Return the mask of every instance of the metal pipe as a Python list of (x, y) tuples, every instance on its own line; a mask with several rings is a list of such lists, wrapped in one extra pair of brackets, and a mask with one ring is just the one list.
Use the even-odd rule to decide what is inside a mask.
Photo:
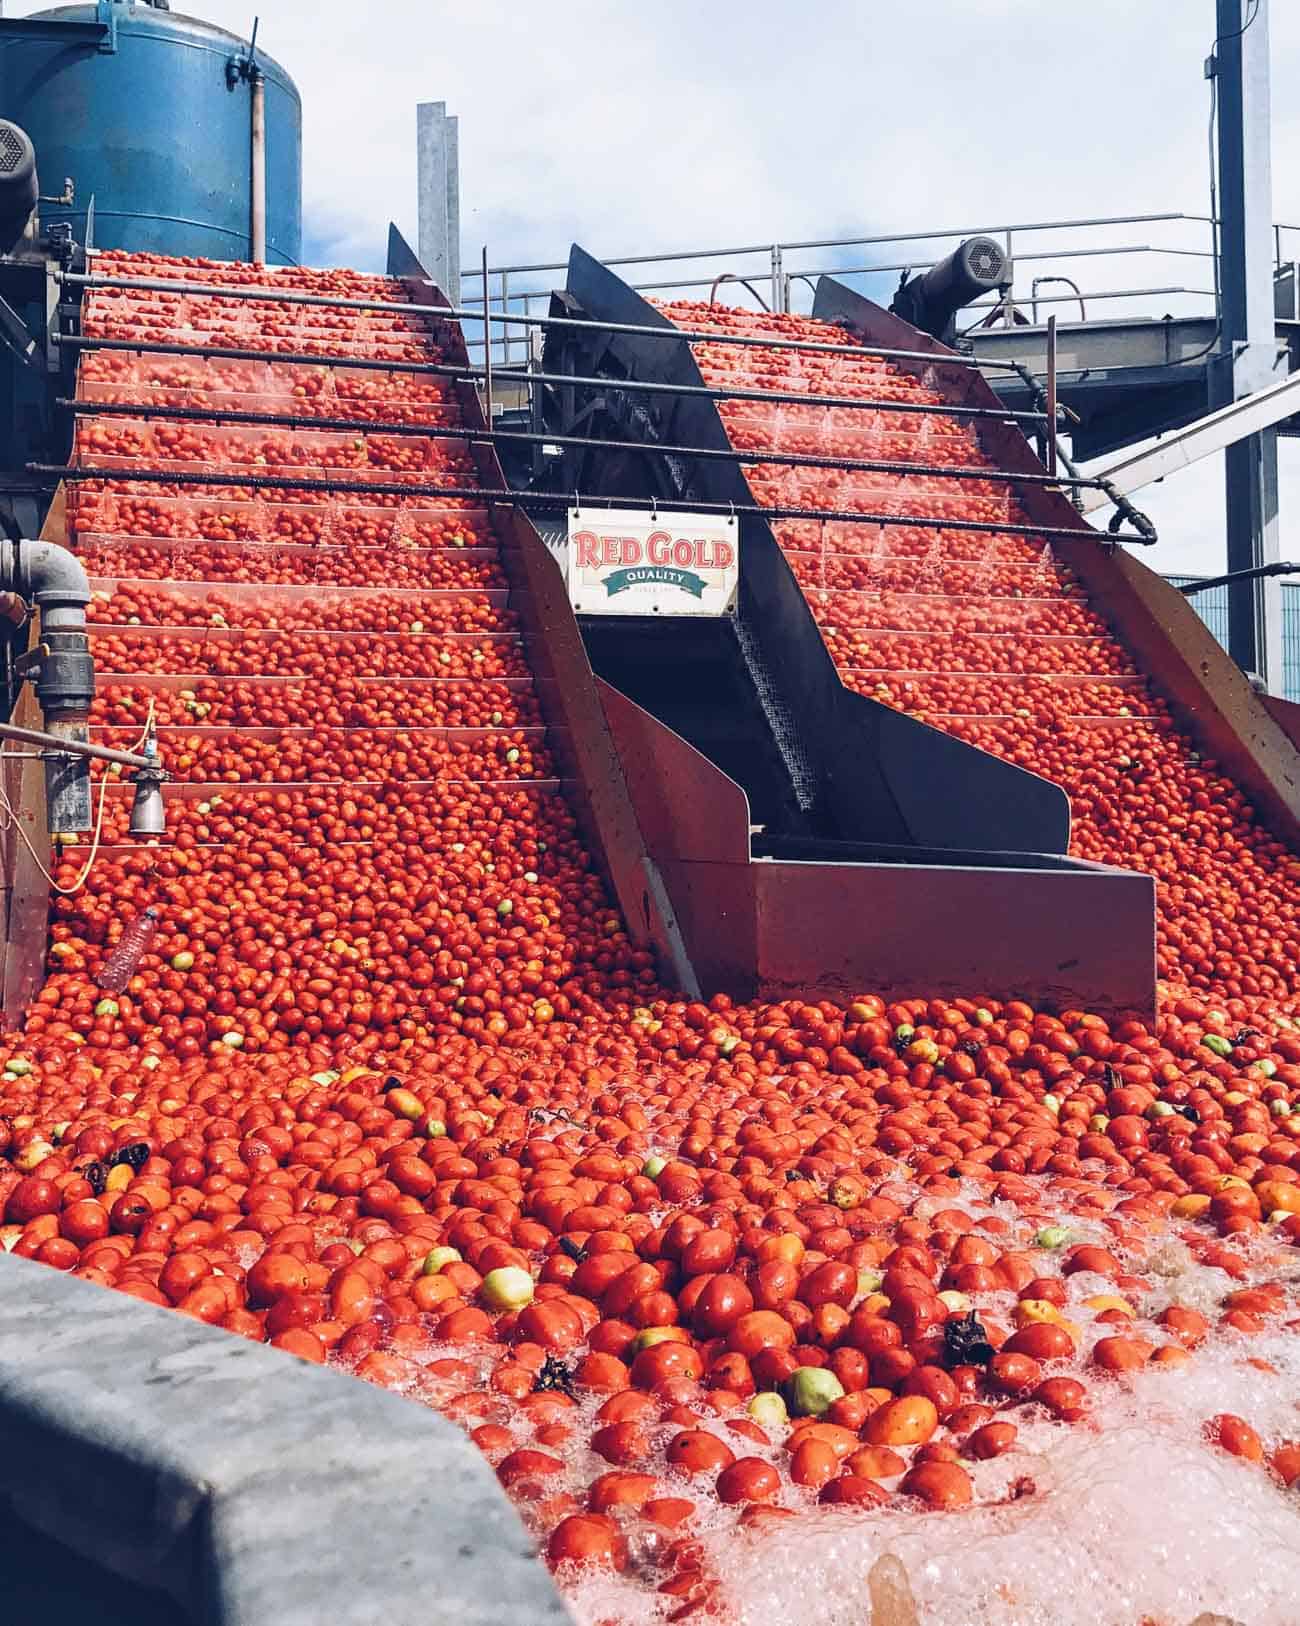
[[(1039, 303), (1038, 291), (1041, 286), (1051, 283), (1063, 284), (1070, 287), (1080, 306), (1080, 321), (1087, 322), (1086, 309), (1083, 296), (1077, 284), (1070, 277), (1059, 275), (1044, 275), (1033, 279), (1031, 286), (1031, 316), (1033, 324), (1037, 326), (1037, 310)], [(1041, 303), (1048, 303), (1045, 298)]]
[(1177, 590), (1189, 597), (1217, 587), (1249, 580), (1296, 574), (1300, 574), (1300, 563), (1282, 561), (1265, 564), (1181, 585)]
[(0, 723), (0, 738), (43, 747), (50, 751), (75, 754), (88, 759), (97, 760), (139, 770), (151, 770), (157, 767), (157, 760), (113, 749), (92, 742), (20, 727), (7, 723)]
[[(1056, 249), (1016, 254), (1015, 267), (1038, 261), (1052, 262), (1069, 258), (1115, 257), (1145, 253), (1149, 254), (1213, 259), (1211, 251), (1143, 244), (1130, 244), (1106, 248), (1084, 249)], [(879, 274), (906, 271), (922, 271), (929, 268), (929, 263), (922, 260), (911, 259), (904, 261), (859, 265), (836, 265), (814, 266), (793, 274), (806, 276), (831, 275), (839, 276)], [(701, 286), (702, 281), (679, 282), (664, 282), (631, 286), (651, 289), (678, 286)]]
[(712, 308), (716, 303), (716, 294), (719, 286), (725, 283), (738, 283), (748, 290), (765, 313), (769, 313), (774, 309), (780, 309), (779, 305), (769, 305), (756, 290), (751, 281), (736, 273), (724, 272), (715, 277), (711, 283), (708, 303)]
[[(263, 414), (209, 407), (191, 408), (57, 398), (55, 405), (77, 416), (114, 417), (145, 421), (153, 419), (260, 427), (281, 427), (306, 431), (403, 436), (433, 440), (551, 445), (656, 452), (664, 455), (731, 462), (897, 474), (918, 474), (940, 478), (985, 480), (1010, 484), (1033, 483), (1102, 488), (1099, 481), (1087, 478), (1065, 479), (1048, 475), (963, 466), (889, 460), (842, 458), (761, 449), (709, 448), (644, 441), (612, 441), (603, 438), (550, 433), (442, 427), (413, 423), (390, 423), (372, 420), (305, 417), (293, 414)], [(114, 471), (130, 477), (130, 469)]]
[[(464, 306), (443, 306), (306, 294), (295, 291), (151, 278), (110, 278), (92, 274), (65, 272), (55, 276), (61, 285), (91, 289), (173, 293), (178, 295), (219, 297), (323, 308), (375, 311), (383, 313), (430, 316), (439, 320), (484, 321), (484, 313)], [(774, 336), (705, 332), (677, 328), (591, 321), (582, 318), (487, 312), (487, 321), (542, 328), (554, 327), (701, 343), (714, 343), (856, 357), (866, 355), (892, 360), (918, 360), (934, 364), (971, 367), (977, 364), (970, 358), (957, 353), (940, 355), (927, 351), (873, 348), (869, 350), (860, 345), (784, 339)], [(1010, 362), (989, 362), (982, 365), (1010, 368)]]
[[(821, 249), (961, 238), (976, 235), (1184, 221), (1208, 223), (1209, 216), (1179, 212), (1018, 223), (1009, 226), (1001, 224), (872, 236), (850, 239), (826, 239), (781, 243), (782, 253)], [(746, 255), (770, 255), (772, 244), (766, 243), (741, 247), (700, 249), (644, 255), (601, 257), (605, 266), (668, 263), (693, 259), (735, 257)], [(505, 268), (514, 274), (567, 270), (565, 261), (490, 268), (494, 272)], [(1285, 224), (1282, 229), (1300, 229)]]
[(89, 709), (95, 693), (94, 672), (86, 631), (85, 610), (91, 598), (87, 575), (80, 561), (68, 550), (46, 541), (9, 540), (0, 547), (0, 588), (13, 591), (38, 607), (41, 617), (41, 636), (34, 688), (51, 736), (45, 764), (48, 827), (53, 835), (71, 834), (91, 828), (89, 769), (74, 755), (87, 738)]
[[(1145, 545), (1151, 545), (1159, 541), (1156, 529), (1149, 517), (1136, 508), (1126, 494), (1112, 483), (1106, 476), (1098, 477), (1101, 490), (1116, 510), (1107, 529), (1112, 536), (1117, 535), (1120, 524), (1125, 521), (1131, 524), (1138, 535), (1134, 540), (1139, 540)], [(1022, 363), (1016, 363), (1017, 370), (1032, 399), (1046, 403), (1046, 395), (1034, 374)], [(1057, 453), (1058, 459), (1074, 481), (1080, 478), (1079, 469), (1073, 461), (1058, 444)]]
[(254, 264), (265, 265), (267, 252), (267, 180), (265, 79), (260, 69), (254, 65), (250, 71), (251, 125), (251, 174), (250, 195), (251, 203), (250, 240), (251, 258)]
[[(282, 490), (339, 495), (390, 495), (449, 498), (525, 507), (567, 507), (572, 498), (556, 493), (521, 493), (508, 489), (397, 483), (336, 481), (325, 479), (185, 472), (149, 469), (129, 472), (133, 483), (205, 486), (217, 489)], [(692, 511), (742, 516), (750, 515), (769, 520), (788, 519), (887, 526), (926, 526), (936, 530), (1030, 537), (1101, 540), (1087, 527), (1050, 527), (1004, 522), (969, 521), (923, 515), (890, 515), (861, 511), (826, 510), (690, 499)], [(69, 483), (122, 477), (122, 471), (57, 465), (28, 464), (29, 473), (56, 475)], [(588, 501), (616, 510), (643, 510), (648, 500), (595, 493), (581, 493)], [(1150, 534), (1123, 538), (1141, 543), (1157, 540)]]
[[(483, 371), (485, 388), (485, 414), (487, 426), (491, 428), (493, 411), (493, 371), (491, 347), (491, 332), (489, 324), (490, 312), (488, 302), (485, 297), (483, 318), (484, 330), (484, 367)], [(485, 245), (482, 250), (482, 273), (484, 281), (485, 295), (488, 287), (488, 253)]]
[[(677, 384), (637, 380), (511, 370), (493, 374), (498, 380), (515, 383), (551, 383), (574, 387), (590, 387), (618, 393), (646, 393), (720, 400), (749, 400), (767, 403), (884, 411), (902, 414), (946, 416), (957, 419), (990, 419), (1017, 422), (1040, 422), (1043, 414), (1014, 411), (1010, 409), (944, 405)], [(223, 346), (188, 346), (50, 333), (50, 340), (70, 349), (111, 351), (283, 364), (446, 377), (472, 384), (484, 373), (480, 366), (331, 356)], [(858, 354), (879, 357), (886, 352), (860, 350)], [(945, 362), (948, 358), (925, 357), (930, 361)]]
[[(1089, 291), (1085, 296), (1090, 301), (1174, 295), (1188, 295), (1200, 298), (1210, 298), (1214, 290), (1195, 289), (1180, 284), (1148, 288)], [(1040, 305), (1075, 302), (1079, 294), (1042, 296), (1038, 301)], [(996, 300), (992, 306), (985, 306), (982, 299), (973, 303), (970, 309), (976, 308), (996, 311), (999, 307)]]

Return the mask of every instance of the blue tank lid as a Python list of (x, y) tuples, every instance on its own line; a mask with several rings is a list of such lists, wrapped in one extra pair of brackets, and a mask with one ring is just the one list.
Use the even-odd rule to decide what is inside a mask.
[[(249, 42), (238, 35), (202, 19), (168, 10), (161, 10), (140, 0), (112, 0), (116, 14), (116, 26), (119, 33), (157, 39), (215, 52), (226, 58), (247, 54)], [(30, 15), (28, 22), (92, 25), (103, 20), (101, 8), (92, 2), (59, 6)], [(289, 72), (258, 45), (257, 62), (266, 78), (274, 81), (300, 102), (299, 92)]]

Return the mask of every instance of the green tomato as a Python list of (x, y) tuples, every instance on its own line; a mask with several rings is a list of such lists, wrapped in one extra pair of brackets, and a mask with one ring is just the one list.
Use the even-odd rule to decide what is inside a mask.
[(795, 1416), (822, 1416), (834, 1402), (845, 1394), (844, 1386), (830, 1369), (819, 1367), (799, 1367), (784, 1386), (784, 1395), (790, 1411)]

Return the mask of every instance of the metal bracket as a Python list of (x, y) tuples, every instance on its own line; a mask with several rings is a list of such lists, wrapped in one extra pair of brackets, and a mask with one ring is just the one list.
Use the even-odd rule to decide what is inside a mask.
[(255, 17), (247, 55), (232, 56), (226, 63), (225, 72), (228, 89), (232, 91), (243, 81), (251, 81), (258, 72), (256, 57), (258, 31), (260, 18)]
[(48, 646), (42, 643), (18, 656), (13, 663), (13, 670), (16, 677), (24, 679), (38, 670), (43, 659), (48, 658), (49, 652)]
[(97, 0), (96, 11), (96, 21), (106, 29), (105, 37), (98, 44), (97, 49), (100, 54), (116, 54), (118, 47), (118, 0)]
[(47, 260), (45, 266), (45, 368), (48, 373), (55, 374), (60, 372), (63, 364), (56, 337), (61, 329), (62, 313), (66, 308), (61, 301), (62, 294), (59, 267), (55, 261)]
[(23, 365), (39, 371), (42, 367), (38, 344), (23, 321), (4, 298), (0, 295), (0, 340)]

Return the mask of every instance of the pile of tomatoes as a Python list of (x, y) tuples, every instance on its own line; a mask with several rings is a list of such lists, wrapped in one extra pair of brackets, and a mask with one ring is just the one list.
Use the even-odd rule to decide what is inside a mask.
[[(175, 787), (164, 844), (130, 847), (125, 790), (108, 788), (102, 849), (85, 885), (53, 901), (48, 977), (21, 1030), (0, 1040), (0, 1241), (9, 1250), (433, 1405), (467, 1429), (589, 1620), (727, 1620), (750, 1536), (774, 1543), (812, 1517), (848, 1521), (869, 1549), (877, 1519), (911, 1511), (948, 1542), (946, 1514), (1040, 1499), (1052, 1451), (1156, 1393), (1191, 1440), (1262, 1498), (1300, 1481), (1300, 1423), (1293, 1416), (1300, 1222), (1300, 1082), (1295, 861), (1258, 827), (1243, 796), (1193, 751), (1066, 574), (1029, 541), (905, 527), (795, 526), (782, 539), (847, 680), (1067, 785), (1081, 855), (1149, 868), (1160, 878), (1164, 1000), (1158, 1025), (985, 998), (755, 1003), (675, 998), (615, 912), (552, 772), (522, 644), (498, 601), (497, 540), (483, 515), (394, 504), (268, 503), (253, 484), (243, 504), (115, 490), (87, 494), (78, 540), (95, 572), (96, 731), (130, 745), (152, 711)], [(245, 389), (337, 404), (352, 387), (345, 366), (203, 363), (92, 352), (81, 386), (183, 404)], [(955, 419), (782, 407), (766, 438), (753, 402), (744, 404), (745, 449), (892, 446), (928, 462), (977, 463), (979, 444)], [(282, 303), (139, 295), (140, 319), (174, 336), (176, 322), (270, 352), (320, 343), (342, 363), (386, 339)], [(702, 345), (709, 376), (887, 401), (939, 400), (939, 392), (880, 362)], [(378, 278), (101, 255), (99, 270), (397, 300), (401, 291)], [(432, 407), (423, 377), (367, 374), (354, 394), (382, 421)], [(112, 949), (148, 909), (155, 932), (120, 993), (97, 982)], [(94, 296), (90, 331), (130, 327), (137, 296)], [(86, 457), (121, 455), (121, 421), (88, 419)], [(437, 339), (396, 318), (381, 332), (432, 360)], [(677, 306), (683, 322), (754, 328), (741, 313)], [(963, 517), (1003, 495), (955, 487), (943, 496)], [(619, 1604), (584, 1602), (590, 1576), (612, 1576)], [(773, 332), (827, 338), (821, 325), (767, 317)], [(1198, 1366), (1222, 1374), (1214, 1404), (1188, 1382)], [(71, 889), (84, 852), (71, 850), (55, 877)]]
[[(1078, 586), (1033, 537), (944, 531), (940, 522), (880, 526), (806, 520), (775, 525), (836, 664), (851, 688), (944, 727), (965, 740), (1057, 780), (1071, 794), (1076, 855), (1153, 872), (1160, 880), (1160, 975), (1203, 992), (1291, 1001), (1300, 981), (1300, 865), (1255, 819), (1245, 799), (1212, 762), (1202, 762), (1147, 685), (1119, 692), (1107, 680), (1136, 674), (1131, 659), (1090, 608), (1088, 635), (1061, 637), (1081, 606)], [(707, 383), (792, 390), (941, 409), (928, 414), (772, 405), (766, 412), (754, 401), (721, 402), (722, 421), (743, 426), (733, 443), (746, 450), (787, 450), (792, 412), (801, 452), (876, 458), (871, 436), (912, 434), (915, 463), (997, 469), (971, 425), (944, 415), (946, 381), (931, 367), (917, 376), (880, 359), (702, 343), (694, 347)], [(843, 331), (804, 317), (763, 315), (680, 302), (665, 309), (681, 326), (795, 340), (844, 341)], [(829, 511), (871, 507), (843, 483), (887, 478), (758, 464), (757, 500), (783, 504), (787, 476), (815, 482), (800, 501)], [(1029, 524), (1002, 483), (1003, 515), (991, 515), (983, 481), (953, 481), (941, 517)], [(875, 511), (934, 519), (933, 477), (917, 477), (895, 491), (903, 506)], [(1027, 613), (1013, 640), (1003, 634), (1008, 598), (1033, 600), (1041, 633)], [(1066, 695), (1036, 683), (999, 681), (1009, 674), (1094, 679)], [(915, 614), (897, 613), (901, 595), (916, 595), (930, 626), (917, 632)], [(970, 630), (986, 608), (988, 633)], [(845, 419), (862, 420), (846, 440)], [(937, 458), (940, 444), (956, 456)]]

